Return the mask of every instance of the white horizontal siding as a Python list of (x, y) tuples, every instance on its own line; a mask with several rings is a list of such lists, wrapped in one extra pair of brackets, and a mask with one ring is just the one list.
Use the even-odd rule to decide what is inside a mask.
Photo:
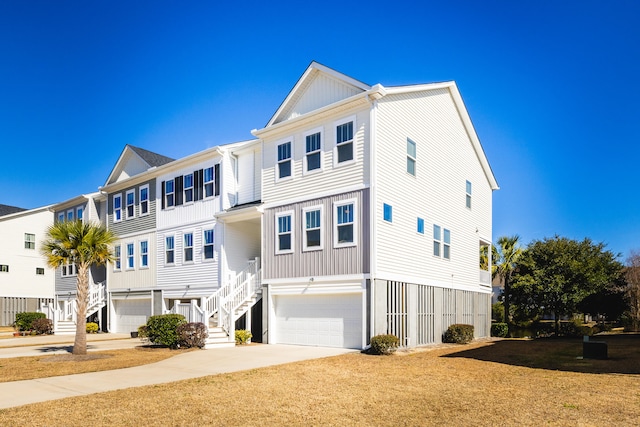
[(260, 238), (261, 231), (260, 220), (252, 221), (247, 221), (224, 224), (223, 249), (225, 260), (225, 277), (223, 277), (223, 282), (227, 282), (247, 267), (248, 261), (260, 256), (261, 250), (261, 243)]
[(261, 156), (261, 150), (258, 149), (244, 152), (238, 156), (237, 187), (237, 204), (242, 204), (255, 201), (260, 199)]
[[(121, 245), (121, 269), (118, 271), (114, 270), (115, 264), (110, 262), (107, 266), (107, 284), (110, 291), (118, 289), (129, 289), (150, 288), (156, 286), (156, 236), (154, 232), (150, 232), (141, 234), (128, 236), (126, 238), (118, 240), (115, 245)], [(147, 240), (148, 244), (148, 267), (144, 268), (140, 266), (140, 242)], [(134, 269), (127, 269), (127, 246), (131, 242), (134, 246)]]

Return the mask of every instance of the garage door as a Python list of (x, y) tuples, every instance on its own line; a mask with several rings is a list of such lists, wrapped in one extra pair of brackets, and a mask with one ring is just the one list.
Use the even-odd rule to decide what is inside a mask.
[(350, 348), (362, 348), (362, 294), (350, 294), (348, 295), (331, 295), (301, 296), (282, 295), (274, 297), (274, 305), (276, 320), (276, 343), (287, 344)]
[(128, 333), (133, 331), (137, 331), (138, 327), (146, 323), (148, 318), (151, 314), (151, 299), (138, 299), (136, 300), (118, 300), (114, 301), (116, 314), (116, 332), (121, 333)]

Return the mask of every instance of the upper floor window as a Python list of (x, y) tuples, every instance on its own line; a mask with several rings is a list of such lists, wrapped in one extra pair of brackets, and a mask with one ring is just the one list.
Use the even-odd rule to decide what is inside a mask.
[(68, 212), (67, 210), (67, 221), (73, 221), (74, 217), (74, 213), (73, 210), (69, 210)]
[(135, 195), (134, 190), (131, 190), (126, 192), (126, 215), (127, 219), (134, 218), (135, 216)]
[(169, 180), (165, 181), (165, 207), (170, 207), (174, 206), (175, 201), (174, 192), (174, 180)]
[(82, 207), (78, 207), (76, 210), (76, 216), (77, 220), (82, 220), (83, 218), (83, 209)]
[(355, 224), (356, 215), (355, 211), (356, 207), (355, 201), (351, 200), (352, 201), (344, 201), (334, 204), (334, 246), (338, 247), (345, 246), (352, 246), (356, 244), (356, 231)]
[(446, 229), (443, 229), (443, 258), (448, 259), (450, 259), (450, 249), (451, 241), (450, 230)]
[(194, 199), (194, 185), (193, 174), (189, 174), (184, 176), (184, 201), (185, 203), (192, 202)]
[(9, 266), (7, 265), (0, 265), (0, 272), (9, 272)]
[(149, 212), (149, 188), (147, 184), (139, 189), (140, 212), (140, 216), (147, 215)]
[(412, 139), (407, 138), (407, 173), (408, 173), (414, 176), (416, 175), (416, 160), (417, 156), (416, 143), (411, 140)]
[(174, 236), (166, 236), (165, 239), (165, 263), (168, 264), (173, 264), (174, 262)]
[(215, 189), (214, 180), (214, 167), (211, 167), (204, 169), (204, 192), (205, 197), (210, 197), (214, 196), (214, 187)]
[(278, 170), (277, 173), (278, 179), (281, 179), (292, 176), (292, 164), (291, 141), (277, 145), (277, 166)]
[(214, 259), (214, 229), (204, 230), (204, 243), (203, 245), (204, 259)]
[(117, 244), (114, 248), (114, 270), (120, 270), (121, 268), (121, 246)]
[(122, 220), (122, 196), (119, 194), (113, 196), (113, 205), (114, 211), (113, 209), (114, 215), (113, 220), (114, 222), (118, 222)]
[(393, 218), (392, 217), (392, 206), (388, 204), (384, 203), (383, 206), (383, 219), (388, 222), (392, 222)]
[(135, 267), (134, 260), (134, 244), (132, 243), (128, 243), (127, 246), (127, 269), (132, 269)]
[(471, 199), (472, 189), (472, 185), (470, 181), (466, 181), (466, 207), (470, 209), (471, 209)]
[(293, 251), (293, 212), (286, 212), (276, 215), (276, 230), (277, 234), (276, 243), (276, 254), (285, 253), (289, 253)]
[(75, 276), (77, 273), (77, 269), (75, 264), (71, 263), (66, 263), (61, 266), (61, 275), (62, 277), (66, 277)]
[(323, 248), (322, 235), (322, 207), (320, 206), (303, 209), (304, 223), (303, 250), (317, 250)]
[(423, 234), (425, 233), (424, 224), (424, 219), (419, 217), (417, 219), (417, 231), (419, 234)]
[(350, 121), (336, 126), (336, 145), (337, 163), (343, 163), (354, 159), (353, 129), (353, 121)]
[(305, 139), (306, 143), (306, 153), (305, 157), (306, 171), (310, 171), (317, 170), (321, 169), (322, 164), (321, 159), (321, 148), (322, 132), (318, 131), (314, 131), (316, 132), (306, 135)]
[(437, 257), (442, 257), (446, 259), (450, 259), (450, 253), (451, 235), (450, 230), (441, 228), (440, 226), (434, 224), (434, 236), (433, 255)]
[(45, 269), (43, 268), (37, 268), (36, 266), (36, 275), (44, 275), (45, 273)]
[(35, 249), (35, 234), (25, 233), (24, 237), (25, 239), (25, 244), (24, 242), (25, 249)]
[(65, 217), (64, 214), (65, 213), (59, 213), (58, 216), (58, 222), (64, 222)]
[(185, 233), (184, 236), (184, 262), (192, 262), (193, 260), (193, 233)]
[(140, 267), (145, 268), (143, 267), (148, 267), (148, 241), (145, 240), (140, 242)]

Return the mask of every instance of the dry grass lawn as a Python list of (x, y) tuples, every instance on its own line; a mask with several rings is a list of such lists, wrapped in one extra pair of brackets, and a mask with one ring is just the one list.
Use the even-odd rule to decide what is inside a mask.
[(610, 359), (602, 361), (579, 360), (581, 340), (545, 340), (531, 341), (509, 340), (441, 348), (388, 357), (353, 354), (148, 387), (131, 389), (37, 404), (0, 411), (0, 425), (115, 425), (122, 426), (145, 425), (157, 426), (196, 425), (305, 426), (346, 425), (455, 426), (637, 426), (640, 419), (640, 336), (630, 337), (607, 337)]

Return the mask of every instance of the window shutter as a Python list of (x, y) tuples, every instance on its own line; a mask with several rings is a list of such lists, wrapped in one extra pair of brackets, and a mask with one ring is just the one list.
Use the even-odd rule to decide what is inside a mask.
[(202, 181), (202, 170), (197, 170), (193, 172), (194, 178), (194, 201), (202, 200), (203, 196)]
[(162, 181), (161, 184), (161, 195), (162, 193), (161, 202), (161, 207), (164, 211), (165, 207), (165, 181)]
[(220, 181), (219, 163), (214, 166), (214, 186), (215, 190), (214, 191), (214, 195), (217, 196), (220, 194), (220, 184), (219, 179)]
[(175, 178), (175, 199), (176, 203), (175, 204), (176, 206), (184, 204), (183, 203), (183, 176), (179, 176)]

